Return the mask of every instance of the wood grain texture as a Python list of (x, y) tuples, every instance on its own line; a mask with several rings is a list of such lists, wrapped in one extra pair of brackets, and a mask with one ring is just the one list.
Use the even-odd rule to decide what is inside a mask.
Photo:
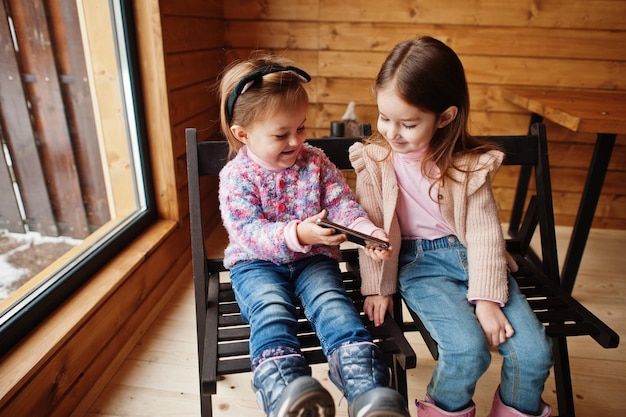
[[(132, 352), (86, 416), (91, 417), (112, 416), (140, 417), (149, 416), (166, 416), (199, 417), (200, 413), (197, 380), (193, 286), (189, 279), (171, 299), (167, 306)], [(625, 231), (595, 229), (591, 233), (574, 293), (580, 301), (620, 334), (626, 334), (626, 284), (621, 273), (626, 267), (626, 259), (621, 254), (626, 243)], [(569, 347), (577, 417), (621, 417), (626, 406), (626, 398), (623, 394), (623, 385), (626, 378), (626, 347), (623, 343), (616, 349), (602, 349), (590, 337), (570, 338)], [(217, 394), (214, 398), (213, 409), (215, 417), (255, 416), (262, 417), (263, 413), (257, 408), (250, 385), (251, 373), (230, 375), (218, 382)], [(418, 368), (409, 371), (409, 395), (411, 399), (422, 399), (435, 364), (418, 334), (408, 333), (418, 356)], [(474, 399), (477, 405), (477, 415), (487, 415), (493, 394), (499, 382), (500, 357), (494, 352), (492, 364), (485, 375), (480, 379)], [(347, 403), (328, 379), (326, 365), (314, 365), (313, 373), (335, 398), (338, 417), (347, 417)], [(572, 229), (559, 226), (557, 233), (559, 251), (564, 253)], [(544, 400), (555, 406), (554, 380), (549, 377), (544, 392)], [(225, 237), (222, 230), (217, 228), (209, 240), (218, 247)], [(411, 407), (412, 416), (416, 411)]]
[(616, 91), (545, 88), (547, 89), (533, 88), (510, 87), (502, 89), (504, 98), (531, 112), (537, 113), (575, 132), (626, 134), (626, 92)]
[[(370, 85), (387, 52), (398, 41), (429, 33), (451, 45), (460, 54), (469, 78), (472, 104), (471, 127), (474, 134), (523, 134), (528, 126), (528, 113), (501, 98), (500, 87), (531, 86), (539, 87), (560, 86), (626, 91), (624, 40), (626, 36), (626, 2), (620, 0), (466, 1), (400, 0), (297, 0), (229, 1), (211, 0), (153, 0), (134, 3), (145, 26), (139, 27), (145, 100), (153, 102), (147, 111), (151, 152), (161, 217), (176, 220), (171, 238), (139, 245), (146, 254), (138, 266), (126, 263), (115, 267), (116, 285), (135, 294), (138, 289), (122, 285), (128, 276), (139, 286), (179, 285), (171, 269), (180, 267), (173, 257), (189, 257), (181, 248), (189, 243), (184, 162), (184, 127), (198, 127), (202, 139), (218, 133), (216, 101), (208, 101), (207, 89), (217, 78), (225, 62), (248, 57), (256, 49), (287, 55), (315, 78), (307, 88), (312, 99), (306, 127), (311, 137), (327, 135), (330, 121), (341, 117), (349, 101), (356, 98), (359, 121), (375, 123), (378, 111), (370, 94)], [(110, 341), (109, 326), (99, 329), (97, 317), (79, 308), (57, 318), (55, 333), (37, 334), (9, 362), (2, 361), (0, 408), (6, 406), (20, 389), (29, 392), (18, 401), (42, 403), (38, 396), (46, 395), (58, 385), (66, 390), (51, 395), (63, 396), (65, 412), (84, 399), (75, 417), (84, 415), (86, 404), (98, 397), (88, 416), (199, 416), (199, 402), (194, 384), (197, 375), (193, 329), (179, 332), (186, 340), (168, 341), (169, 347), (152, 347), (147, 358), (139, 350), (153, 345), (146, 335), (131, 354), (135, 361), (145, 361), (149, 366), (135, 366), (140, 379), (126, 378), (126, 362), (110, 384), (102, 383), (115, 373), (124, 353), (115, 350), (128, 347), (119, 339), (102, 352), (94, 367), (70, 359), (81, 340), (69, 319), (86, 324), (102, 346)], [(623, 203), (626, 191), (618, 189), (624, 175), (626, 136), (620, 134), (593, 227), (621, 228), (622, 232), (592, 230), (574, 293), (620, 333), (624, 334), (623, 248), (626, 243)], [(624, 347), (609, 352), (598, 348), (588, 338), (581, 338), (570, 343), (578, 416), (619, 416), (626, 405), (623, 393)], [(575, 191), (584, 174), (594, 134), (574, 132), (547, 122), (559, 225), (571, 225), (580, 194)], [(249, 377), (220, 381), (220, 396), (214, 407), (219, 416), (260, 416), (249, 388)], [(101, 287), (86, 299), (71, 300), (72, 306), (96, 303), (102, 315), (112, 314), (124, 321), (147, 313), (143, 308), (119, 316), (117, 300), (129, 301), (119, 293), (110, 298)], [(169, 361), (184, 370), (180, 390), (146, 386), (153, 374), (156, 381), (169, 379), (168, 372), (150, 370), (162, 360)], [(498, 375), (491, 368), (476, 392), (480, 415), (485, 415)], [(426, 353), (418, 354), (422, 359), (412, 381), (415, 397), (421, 397), (432, 366)], [(193, 300), (190, 279), (173, 298), (177, 304), (189, 304)], [(215, 183), (205, 185), (207, 213), (217, 210)], [(195, 325), (192, 313), (182, 313), (175, 321), (188, 329)], [(105, 390), (102, 396), (83, 391), (83, 385)], [(171, 268), (163, 272), (140, 264), (144, 262)], [(139, 327), (123, 336), (139, 337), (145, 329)], [(496, 187), (496, 194), (511, 195), (511, 188)], [(156, 273), (150, 282), (133, 274)], [(553, 402), (552, 387), (547, 385), (546, 400)], [(69, 388), (65, 376), (80, 377)], [(562, 238), (559, 251), (565, 253), (567, 238)], [(146, 334), (160, 341), (152, 326)], [(47, 362), (61, 373), (46, 372)], [(174, 334), (169, 325), (162, 328), (162, 334)], [(506, 220), (507, 208), (503, 199), (501, 214)], [(160, 287), (158, 291), (166, 299), (170, 292)], [(159, 320), (172, 311), (169, 303)], [(166, 263), (153, 259), (155, 251)], [(16, 370), (24, 382), (14, 381)], [(345, 400), (337, 409), (345, 414)], [(315, 369), (322, 380), (326, 372)], [(40, 371), (47, 379), (34, 378)], [(156, 249), (164, 243), (166, 251)]]
[[(376, 74), (388, 52), (400, 41), (422, 35), (432, 35), (455, 49), (464, 64), (471, 94), (471, 131), (475, 134), (521, 134), (527, 131), (529, 112), (504, 99), (500, 89), (517, 87), (590, 89), (626, 93), (626, 25), (620, 17), (626, 13), (626, 2), (609, 0), (577, 1), (553, 0), (538, 2), (515, 0), (508, 2), (478, 1), (471, 4), (458, 0), (443, 4), (428, 0), (403, 1), (347, 0), (339, 3), (329, 0), (291, 2), (287, 0), (271, 0), (255, 3), (238, 0), (224, 5), (226, 51), (234, 59), (246, 58), (255, 49), (287, 55), (314, 77), (310, 87), (311, 107), (306, 125), (310, 137), (328, 135), (331, 121), (341, 117), (349, 101), (355, 101), (358, 120), (370, 123), (376, 128), (377, 110), (371, 88)], [(547, 123), (549, 141), (574, 145), (556, 147), (550, 159), (579, 172), (570, 171), (565, 177), (557, 168), (554, 179), (556, 183), (567, 183), (572, 177), (567, 201), (576, 207), (582, 188), (575, 187), (586, 173), (589, 157), (588, 148), (576, 146), (581, 143), (592, 144), (596, 135), (570, 132), (556, 124)], [(605, 218), (605, 213), (617, 213), (615, 202), (625, 196), (625, 191), (616, 190), (607, 177), (607, 186), (597, 211), (594, 227), (624, 225), (623, 214)], [(619, 134), (608, 177), (621, 176), (625, 135)], [(558, 207), (555, 215), (559, 224), (572, 225), (574, 216)], [(501, 213), (504, 219), (508, 212), (504, 207)]]

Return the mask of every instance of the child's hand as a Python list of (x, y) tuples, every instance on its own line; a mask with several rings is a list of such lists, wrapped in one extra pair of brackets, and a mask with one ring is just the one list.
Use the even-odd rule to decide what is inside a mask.
[(346, 234), (336, 233), (332, 228), (325, 228), (318, 225), (316, 223), (317, 218), (325, 218), (327, 213), (325, 209), (319, 213), (306, 219), (297, 225), (296, 232), (299, 240), (302, 245), (307, 245), (322, 244), (330, 246), (337, 246), (346, 241), (347, 239)]
[(514, 330), (512, 326), (497, 303), (486, 300), (478, 300), (476, 303), (475, 314), (487, 339), (487, 341), (490, 347), (496, 347), (508, 339), (514, 335)]
[[(363, 249), (367, 255), (369, 257), (375, 260), (383, 261), (391, 259), (391, 253), (394, 248), (390, 245), (387, 249), (379, 249), (381, 248), (373, 249), (364, 247)], [(389, 242), (388, 234), (381, 229), (376, 229), (372, 235), (372, 236), (385, 241), (385, 242)]]
[(365, 298), (363, 309), (364, 313), (368, 316), (369, 320), (374, 322), (375, 327), (382, 325), (385, 319), (385, 316), (388, 312), (391, 316), (393, 312), (393, 300), (392, 296), (370, 295)]

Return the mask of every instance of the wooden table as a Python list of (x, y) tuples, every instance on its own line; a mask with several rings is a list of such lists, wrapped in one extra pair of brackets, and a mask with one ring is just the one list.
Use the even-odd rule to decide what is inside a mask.
[[(626, 93), (602, 90), (545, 89), (536, 88), (512, 87), (501, 90), (505, 99), (531, 112), (531, 123), (548, 119), (575, 132), (595, 133), (597, 137), (585, 184), (561, 274), (562, 285), (570, 293), (572, 292), (597, 205), (617, 134), (626, 134)], [(510, 232), (516, 233), (531, 173), (527, 168), (521, 171), (511, 219)]]

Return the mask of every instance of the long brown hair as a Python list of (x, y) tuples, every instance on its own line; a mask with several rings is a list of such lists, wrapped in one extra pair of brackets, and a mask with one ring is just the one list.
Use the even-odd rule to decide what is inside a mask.
[[(439, 178), (431, 178), (435, 180), (441, 180), (449, 175), (450, 168), (459, 168), (454, 166), (454, 157), (464, 154), (482, 153), (495, 148), (468, 133), (469, 111), (469, 94), (463, 66), (455, 52), (442, 42), (431, 37), (421, 37), (416, 39), (404, 41), (396, 45), (385, 60), (377, 76), (373, 90), (375, 94), (387, 87), (393, 85), (397, 94), (407, 102), (423, 111), (434, 113), (439, 118), (442, 113), (451, 106), (456, 106), (458, 110), (456, 117), (448, 124), (436, 131), (428, 146), (425, 157), (437, 165), (441, 173)], [(382, 136), (378, 134), (369, 139), (373, 142), (388, 145)], [(422, 167), (423, 175), (428, 175), (425, 163)]]

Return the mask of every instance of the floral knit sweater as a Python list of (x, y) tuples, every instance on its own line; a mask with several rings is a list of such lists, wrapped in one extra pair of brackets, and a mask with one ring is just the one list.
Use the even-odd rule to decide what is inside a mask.
[[(453, 171), (452, 175), (456, 181), (446, 180), (439, 190), (439, 200), (443, 217), (463, 245), (467, 248), (469, 285), (467, 296), (468, 300), (485, 299), (496, 301), (504, 305), (508, 298), (507, 269), (516, 270), (514, 262), (506, 252), (498, 211), (491, 188), (490, 173), (498, 169), (503, 159), (503, 152), (490, 151), (479, 156), (468, 156), (457, 158), (454, 165), (467, 168), (469, 172)], [(387, 232), (394, 249), (392, 259), (380, 263), (361, 254), (360, 259), (362, 282), (362, 294), (367, 295), (390, 295), (396, 291), (397, 283), (399, 249), (402, 237), (395, 210), (398, 193), (398, 187), (391, 157), (387, 157), (389, 150), (374, 144), (365, 145), (357, 143), (350, 147), (350, 159), (357, 174), (356, 196), (359, 202), (367, 212), (372, 222)]]
[(265, 260), (280, 264), (294, 261), (307, 257), (322, 254), (338, 259), (339, 248), (325, 245), (314, 245), (303, 251), (294, 251), (288, 247), (285, 237), (285, 228), (292, 222), (298, 222), (319, 213), (322, 209), (326, 209), (328, 219), (343, 225), (349, 225), (360, 218), (368, 216), (356, 201), (342, 174), (321, 150), (306, 143), (293, 166), (285, 169), (269, 170), (261, 167), (248, 156), (246, 147), (242, 148), (234, 158), (219, 173), (219, 200), (222, 219), (229, 236), (229, 242), (224, 255), (224, 266), (229, 268), (239, 261), (252, 260)]

